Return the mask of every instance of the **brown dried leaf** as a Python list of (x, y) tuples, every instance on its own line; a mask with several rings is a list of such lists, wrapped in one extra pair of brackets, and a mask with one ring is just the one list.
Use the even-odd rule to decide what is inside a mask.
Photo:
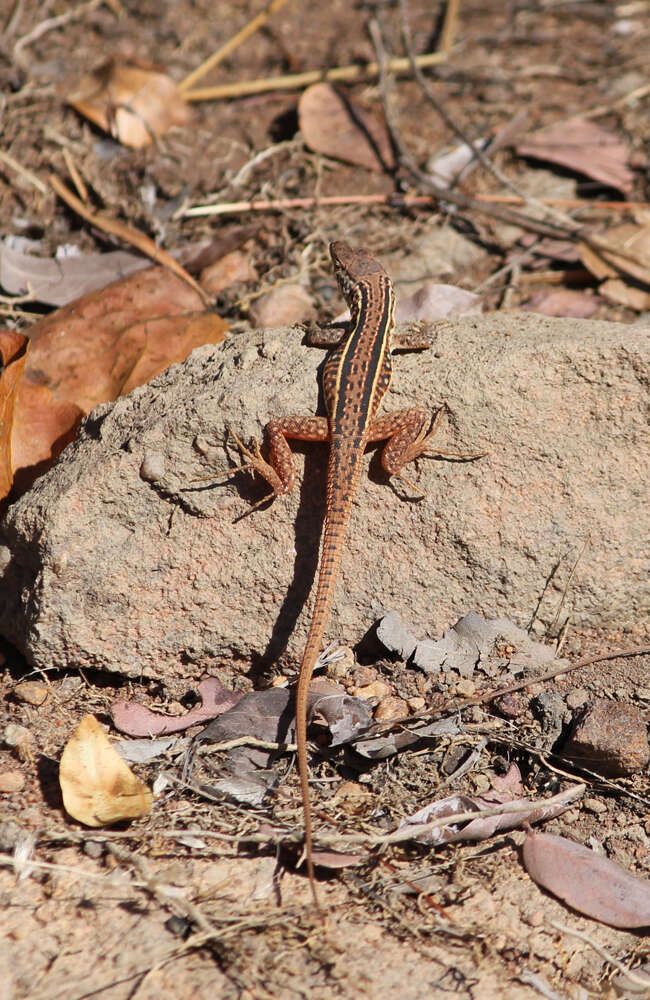
[(578, 911), (596, 920), (618, 928), (634, 928), (650, 926), (650, 882), (625, 870), (615, 862), (563, 837), (529, 832), (523, 846), (523, 859), (526, 870), (534, 881)]
[(65, 808), (69, 815), (87, 826), (97, 827), (117, 822), (121, 820), (138, 818), (149, 813), (153, 799), (151, 791), (130, 769), (111, 745), (94, 715), (86, 715), (64, 749), (60, 764), (59, 779)]
[(149, 66), (131, 64), (109, 59), (83, 78), (67, 99), (76, 110), (125, 145), (137, 149), (149, 145), (154, 138), (163, 136), (171, 127), (186, 125), (191, 117), (191, 110), (171, 78)]
[(599, 287), (599, 292), (604, 298), (627, 307), (641, 312), (650, 310), (650, 290), (629, 284), (621, 278), (608, 278)]
[(298, 104), (299, 124), (308, 148), (334, 158), (373, 170), (383, 171), (394, 169), (394, 158), (389, 136), (384, 124), (366, 111), (342, 91), (327, 83), (318, 83), (306, 89)]
[(13, 473), (13, 493), (18, 496), (29, 489), (35, 480), (49, 468), (67, 445), (75, 438), (80, 424), (85, 414), (75, 403), (57, 398), (47, 386), (38, 383), (31, 370), (31, 351), (27, 358), (27, 366), (17, 387), (14, 425), (11, 444)]
[(115, 727), (127, 735), (139, 737), (150, 737), (183, 731), (192, 726), (213, 719), (238, 703), (242, 695), (228, 690), (215, 678), (207, 678), (198, 685), (198, 691), (201, 698), (201, 705), (197, 706), (181, 716), (170, 716), (152, 711), (144, 705), (124, 699), (117, 699), (111, 706), (111, 714)]
[(629, 150), (626, 144), (617, 136), (602, 128), (592, 121), (578, 117), (552, 125), (533, 134), (516, 144), (515, 148), (518, 154), (556, 163), (592, 178), (608, 186), (616, 188), (627, 194), (631, 193), (634, 182), (634, 175), (627, 165)]
[(578, 245), (582, 262), (598, 278), (619, 278), (621, 274), (630, 276), (638, 282), (650, 286), (650, 219), (640, 214), (638, 222), (629, 222), (613, 227), (605, 233), (591, 239), (590, 244), (581, 241)]
[[(16, 412), (17, 389), (24, 372), (27, 359), (27, 339), (11, 331), (1, 331), (0, 336), (0, 351), (5, 366), (0, 376), (0, 500), (8, 495), (13, 485), (14, 466), (13, 447), (13, 434)], [(20, 336), (22, 344), (17, 341)]]
[(0, 463), (4, 463), (0, 483), (6, 494), (11, 486), (9, 471), (14, 474), (16, 491), (24, 491), (45, 471), (75, 435), (82, 417), (96, 405), (131, 391), (174, 363), (183, 361), (197, 345), (221, 342), (228, 325), (216, 314), (202, 312), (200, 296), (180, 279), (163, 268), (148, 268), (80, 299), (42, 319), (31, 328), (29, 354), (19, 367), (11, 363), (0, 380), (0, 413), (5, 417), (0, 432)]

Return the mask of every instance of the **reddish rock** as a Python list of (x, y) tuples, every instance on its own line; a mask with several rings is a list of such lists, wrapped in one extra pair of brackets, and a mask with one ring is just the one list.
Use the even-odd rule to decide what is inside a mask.
[(630, 775), (642, 770), (650, 759), (650, 750), (643, 713), (633, 706), (606, 700), (597, 700), (591, 702), (575, 714), (573, 726), (563, 752), (577, 764), (611, 777)]

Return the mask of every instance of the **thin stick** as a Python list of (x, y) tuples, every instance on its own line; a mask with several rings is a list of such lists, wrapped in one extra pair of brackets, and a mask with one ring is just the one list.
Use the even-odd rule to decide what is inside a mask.
[(447, 0), (447, 3), (440, 38), (440, 51), (446, 54), (449, 54), (455, 38), (458, 20), (458, 14), (460, 6), (460, 0)]
[[(313, 209), (328, 206), (355, 204), (369, 205), (374, 204), (397, 208), (416, 207), (434, 207), (440, 199), (432, 195), (373, 194), (368, 195), (332, 196), (252, 201), (246, 200), (198, 206), (186, 209), (179, 213), (180, 217), (199, 216), (212, 216), (250, 212), (282, 211), (297, 208)], [(625, 213), (640, 209), (650, 210), (650, 203), (628, 202), (596, 202), (578, 199), (550, 199), (539, 199), (541, 204), (550, 206), (602, 209), (610, 212), (617, 211)], [(476, 201), (488, 204), (525, 205), (524, 200), (516, 196), (482, 194), (476, 196)]]
[(159, 264), (166, 267), (192, 287), (206, 304), (211, 299), (191, 276), (171, 255), (161, 248), (157, 247), (151, 239), (134, 228), (128, 225), (103, 214), (93, 212), (77, 197), (70, 191), (56, 175), (50, 175), (50, 183), (57, 195), (70, 207), (89, 223), (135, 247)]
[(267, 8), (252, 20), (234, 36), (191, 73), (178, 85), (178, 89), (182, 92), (189, 89), (212, 69), (221, 62), (261, 27), (278, 10), (286, 4), (287, 0), (272, 0)]
[(87, 204), (89, 200), (87, 188), (73, 160), (72, 155), (67, 147), (64, 147), (62, 151), (65, 163), (78, 194), (82, 201)]
[[(182, 92), (186, 101), (201, 101), (237, 97), (276, 90), (299, 89), (321, 81), (355, 81), (378, 76), (379, 66), (375, 61), (364, 65), (356, 64), (281, 76), (196, 89)], [(418, 66), (425, 67), (439, 64), (446, 61), (448, 55), (444, 52), (422, 54), (416, 57)], [(394, 73), (403, 73), (411, 71), (409, 59), (404, 57), (390, 60), (387, 65), (387, 69)]]
[(37, 176), (21, 164), (9, 154), (0, 149), (0, 162), (2, 162), (11, 169), (23, 177), (43, 194), (47, 194), (47, 188)]

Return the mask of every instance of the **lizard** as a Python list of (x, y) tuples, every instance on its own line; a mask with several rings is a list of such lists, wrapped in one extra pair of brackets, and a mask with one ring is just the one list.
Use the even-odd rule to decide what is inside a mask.
[[(394, 318), (395, 296), (391, 279), (377, 259), (367, 249), (354, 249), (343, 242), (330, 243), (330, 252), (338, 285), (349, 307), (351, 318), (347, 331), (335, 340), (324, 330), (311, 344), (333, 347), (323, 366), (322, 381), (327, 416), (288, 416), (268, 421), (265, 431), (269, 459), (265, 460), (257, 440), (248, 448), (230, 431), (245, 463), (222, 474), (227, 476), (246, 470), (259, 474), (269, 485), (272, 491), (248, 511), (294, 489), (296, 472), (288, 439), (329, 442), (325, 515), (314, 607), (298, 676), (295, 700), (297, 754), (304, 821), (304, 847), (307, 870), (314, 902), (319, 909), (313, 861), (313, 837), (307, 751), (307, 708), (309, 687), (329, 619), (353, 501), (359, 485), (366, 445), (385, 441), (380, 461), (388, 477), (398, 477), (417, 490), (402, 474), (403, 466), (427, 453), (428, 443), (437, 431), (444, 407), (431, 419), (427, 410), (415, 407), (378, 416), (378, 410), (391, 381), (392, 367), (391, 350), (397, 347), (416, 349), (431, 347), (432, 339), (426, 328), (414, 326), (400, 339), (396, 336)], [(477, 454), (458, 454), (436, 450), (432, 454), (465, 459), (481, 457)]]

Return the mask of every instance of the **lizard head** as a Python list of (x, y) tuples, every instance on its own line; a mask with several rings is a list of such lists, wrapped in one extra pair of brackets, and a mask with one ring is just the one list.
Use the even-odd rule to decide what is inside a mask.
[(343, 242), (338, 241), (330, 244), (330, 252), (333, 263), (338, 284), (346, 300), (350, 305), (350, 298), (353, 294), (355, 286), (364, 281), (371, 281), (379, 275), (385, 275), (384, 269), (369, 251), (361, 248), (355, 249)]

